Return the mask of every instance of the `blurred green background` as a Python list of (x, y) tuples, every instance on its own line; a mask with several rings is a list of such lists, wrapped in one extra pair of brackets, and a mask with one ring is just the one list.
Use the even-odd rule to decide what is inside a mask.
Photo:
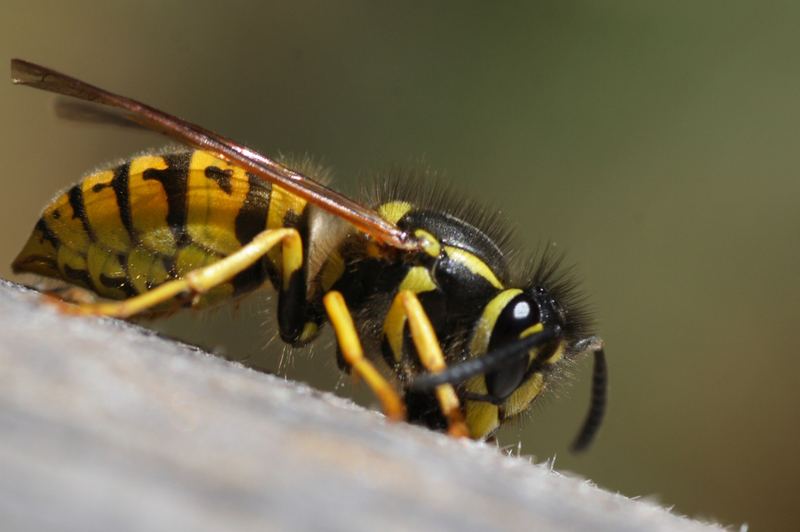
[[(91, 1), (53, 2), (6, 0), (0, 20), (0, 61), (23, 57), (157, 106), (274, 155), (279, 151), (318, 154), (335, 170), (339, 190), (354, 192), (359, 179), (388, 161), (424, 159), (474, 195), (500, 204), (530, 249), (551, 239), (575, 262), (597, 312), (611, 367), (611, 410), (596, 445), (586, 456), (572, 457), (565, 450), (588, 408), (589, 359), (577, 366), (574, 384), (543, 403), (522, 426), (505, 429), (499, 440), (541, 460), (557, 455), (556, 469), (573, 471), (625, 496), (650, 496), (684, 514), (734, 525), (749, 523), (752, 530), (797, 530), (800, 516), (800, 149), (800, 3), (637, 1), (516, 3), (505, 8), (459, 4), (356, 2), (141, 2), (126, 4)], [(91, 168), (166, 142), (153, 134), (80, 126), (55, 120), (49, 95), (0, 82), (0, 144), (5, 162), (0, 209), (0, 276), (11, 278), (9, 266), (48, 200)], [(250, 301), (234, 320), (224, 311), (196, 322), (182, 317), (160, 328), (277, 372), (281, 358), (277, 343), (263, 349), (273, 334), (269, 303)], [(328, 390), (341, 382), (324, 341), (314, 354), (284, 361), (281, 372)]]

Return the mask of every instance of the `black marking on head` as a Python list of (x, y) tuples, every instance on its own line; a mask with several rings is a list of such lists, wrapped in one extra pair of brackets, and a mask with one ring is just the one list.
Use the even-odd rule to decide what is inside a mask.
[(247, 173), (249, 188), (244, 201), (236, 216), (235, 223), (235, 231), (236, 237), (240, 244), (244, 245), (248, 243), (259, 233), (265, 230), (266, 228), (270, 202), (271, 184), (249, 173)]
[(113, 175), (110, 184), (114, 192), (121, 220), (132, 242), (139, 242), (133, 227), (130, 202), (129, 181), (130, 161), (129, 161), (113, 169)]
[(204, 172), (206, 178), (215, 181), (218, 185), (226, 194), (230, 196), (232, 192), (232, 188), (231, 177), (233, 173), (233, 169), (226, 169), (224, 170), (216, 166), (207, 166)]
[(187, 211), (186, 207), (187, 197), (188, 173), (191, 156), (191, 152), (180, 152), (178, 153), (166, 154), (162, 156), (167, 166), (163, 171), (153, 168), (148, 169), (143, 172), (143, 180), (156, 180), (161, 183), (166, 193), (168, 206), (167, 222), (178, 246), (188, 243), (189, 237), (186, 231), (186, 219)]

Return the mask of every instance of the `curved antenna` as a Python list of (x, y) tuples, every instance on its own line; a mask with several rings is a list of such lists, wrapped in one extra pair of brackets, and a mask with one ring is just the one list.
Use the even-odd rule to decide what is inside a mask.
[(590, 407), (581, 429), (570, 448), (572, 453), (580, 453), (588, 449), (598, 432), (603, 420), (606, 410), (608, 398), (608, 376), (607, 365), (602, 341), (599, 337), (595, 336), (585, 341), (588, 345), (585, 350), (593, 349), (594, 359)]
[(333, 190), (283, 166), (256, 152), (225, 137), (129, 98), (117, 95), (34, 63), (18, 59), (11, 59), (11, 74), (13, 83), (23, 85), (125, 110), (124, 117), (135, 123), (161, 133), (177, 141), (197, 149), (209, 152), (270, 182), (351, 223), (362, 231), (395, 248), (409, 250), (421, 250), (417, 240), (380, 216), (372, 210), (355, 202)]
[(500, 348), (477, 358), (458, 363), (448, 367), (440, 372), (426, 374), (413, 380), (408, 387), (423, 390), (429, 390), (443, 384), (457, 385), (476, 375), (488, 373), (499, 367), (513, 362), (519, 358), (527, 357), (530, 350), (537, 348), (562, 337), (562, 330), (558, 325), (526, 337), (506, 346)]

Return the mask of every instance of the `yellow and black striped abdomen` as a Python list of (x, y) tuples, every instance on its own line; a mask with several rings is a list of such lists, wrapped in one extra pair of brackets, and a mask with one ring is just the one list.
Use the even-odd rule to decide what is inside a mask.
[[(182, 278), (188, 272), (215, 262), (235, 252), (264, 229), (304, 225), (305, 201), (203, 151), (181, 151), (173, 153), (140, 156), (113, 168), (89, 176), (60, 196), (47, 207), (25, 247), (13, 264), (14, 272), (29, 272), (67, 281), (87, 288), (106, 298), (123, 299), (142, 293), (169, 280)], [(280, 247), (268, 253), (268, 261), (260, 262), (204, 296), (199, 306), (210, 306), (255, 289), (269, 276), (275, 281), (281, 272)]]

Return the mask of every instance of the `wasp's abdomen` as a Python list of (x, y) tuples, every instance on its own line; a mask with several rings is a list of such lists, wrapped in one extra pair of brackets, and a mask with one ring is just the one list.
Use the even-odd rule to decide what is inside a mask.
[[(29, 272), (66, 281), (92, 290), (105, 298), (122, 299), (142, 293), (169, 280), (182, 278), (188, 272), (213, 263), (235, 252), (265, 229), (292, 226), (302, 223), (305, 201), (203, 151), (182, 151), (174, 153), (140, 156), (113, 168), (89, 176), (60, 196), (47, 207), (23, 250), (13, 264), (14, 272)], [(281, 267), (279, 248), (270, 252), (267, 258), (206, 294), (199, 305), (210, 306), (255, 289), (269, 277), (276, 279)]]

